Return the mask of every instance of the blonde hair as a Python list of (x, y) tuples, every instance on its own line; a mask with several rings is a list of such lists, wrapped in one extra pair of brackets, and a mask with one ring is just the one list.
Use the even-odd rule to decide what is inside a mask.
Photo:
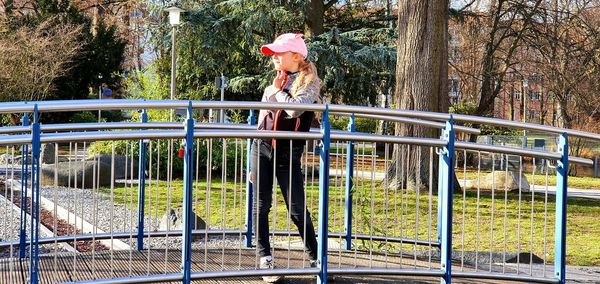
[(292, 96), (295, 96), (298, 90), (304, 89), (308, 89), (311, 84), (317, 84), (316, 88), (318, 91), (321, 87), (321, 81), (318, 76), (316, 66), (310, 61), (307, 59), (302, 61), (299, 65), (299, 73), (298, 77), (294, 82), (292, 86), (291, 91)]

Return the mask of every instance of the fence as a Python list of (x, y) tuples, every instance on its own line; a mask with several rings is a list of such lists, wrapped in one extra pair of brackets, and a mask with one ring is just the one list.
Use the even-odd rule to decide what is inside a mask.
[[(24, 113), (22, 127), (1, 127), (3, 152), (2, 229), (0, 247), (3, 282), (53, 283), (62, 282), (91, 283), (150, 283), (236, 277), (251, 280), (258, 276), (280, 275), (317, 278), (318, 283), (327, 283), (329, 277), (370, 277), (383, 275), (439, 279), (448, 284), (455, 278), (492, 279), (547, 283), (565, 283), (566, 189), (569, 162), (592, 166), (592, 160), (568, 156), (568, 136), (600, 140), (599, 134), (486, 118), (400, 110), (334, 105), (270, 104), (243, 102), (163, 101), (116, 100), (112, 101), (68, 101), (0, 104), (0, 113)], [(277, 178), (292, 187), (291, 171), (273, 178), (273, 198), (269, 222), (271, 250), (277, 265), (276, 269), (259, 269), (260, 258), (255, 248), (258, 211), (252, 209), (260, 193), (250, 180), (251, 139), (289, 143), (290, 147), (275, 147), (273, 158), (292, 156), (292, 140), (311, 140), (302, 147), (302, 182), (304, 187), (303, 228), (309, 220), (315, 221), (318, 243), (317, 264), (312, 266), (302, 242), (308, 231), (298, 232), (286, 205), (293, 203), (277, 190)], [(194, 109), (286, 109), (322, 112), (322, 127), (309, 132), (257, 131), (251, 110), (248, 125), (195, 122)], [(455, 133), (479, 134), (478, 130), (458, 125), (454, 122), (482, 123), (552, 133), (558, 136), (558, 153), (458, 141)], [(38, 119), (41, 112), (120, 109), (141, 110), (139, 122), (41, 125)], [(354, 116), (440, 129), (440, 139), (356, 133), (354, 126)], [(188, 109), (184, 122), (149, 121), (147, 109)], [(349, 117), (348, 130), (331, 130), (328, 120), (333, 116)], [(530, 189), (526, 175), (545, 175), (541, 192)], [(556, 174), (556, 198), (549, 197), (548, 176)], [(543, 265), (533, 265), (537, 257)], [(546, 164), (542, 172), (535, 168)]]

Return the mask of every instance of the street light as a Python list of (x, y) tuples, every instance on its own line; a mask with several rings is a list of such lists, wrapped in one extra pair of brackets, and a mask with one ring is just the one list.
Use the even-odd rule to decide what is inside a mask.
[[(527, 107), (526, 102), (527, 102), (526, 98), (528, 85), (528, 81), (527, 79), (523, 79), (522, 82), (523, 90), (522, 94), (523, 104), (523, 111), (522, 109), (523, 114), (522, 121), (525, 122), (527, 121), (526, 114)], [(526, 148), (527, 146), (527, 138), (526, 131), (527, 130), (523, 129), (523, 148)]]
[[(172, 32), (171, 36), (172, 40), (171, 55), (172, 59), (171, 72), (170, 99), (173, 100), (176, 96), (176, 28), (180, 23), (180, 15), (184, 10), (176, 6), (172, 6), (166, 9), (169, 13), (169, 22), (172, 27)], [(174, 118), (174, 112), (172, 109), (170, 116), (171, 122)]]
[(173, 100), (176, 96), (175, 91), (176, 93), (176, 74), (175, 76), (176, 68), (176, 28), (180, 23), (180, 14), (186, 10), (184, 10), (176, 6), (173, 6), (166, 9), (169, 13), (169, 22), (172, 27), (172, 42), (171, 55), (172, 59), (171, 78), (171, 86), (170, 99)]
[[(103, 78), (103, 76), (102, 74), (98, 74), (99, 84), (98, 97), (100, 101), (102, 98), (102, 84), (101, 82)], [(101, 111), (99, 108), (98, 113), (98, 121), (100, 124), (101, 120)]]

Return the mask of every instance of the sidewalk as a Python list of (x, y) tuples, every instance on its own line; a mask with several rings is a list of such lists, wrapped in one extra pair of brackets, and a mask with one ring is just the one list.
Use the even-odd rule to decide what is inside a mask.
[[(592, 199), (596, 199), (600, 200), (600, 190), (592, 189), (580, 189), (576, 188), (568, 187), (567, 192), (567, 196), (570, 197), (587, 198)], [(531, 185), (532, 189), (535, 194), (544, 194), (546, 190), (546, 185)], [(550, 185), (547, 188), (549, 194), (556, 195), (556, 186)], [(465, 185), (465, 181), (459, 178), (459, 182), (461, 187)], [(521, 192), (531, 192), (528, 190), (524, 190)], [(471, 180), (467, 180), (467, 184), (468, 182)]]

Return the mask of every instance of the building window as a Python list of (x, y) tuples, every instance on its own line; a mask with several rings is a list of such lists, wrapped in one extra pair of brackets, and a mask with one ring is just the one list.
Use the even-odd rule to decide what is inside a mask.
[(538, 111), (533, 110), (529, 110), (528, 113), (528, 120), (531, 120), (529, 121), (536, 119), (538, 112)]
[(515, 99), (518, 99), (516, 100), (520, 99), (521, 93), (520, 91), (515, 91), (514, 94)]
[(540, 100), (541, 96), (540, 92), (536, 91), (529, 91), (528, 94), (529, 99), (534, 100)]

